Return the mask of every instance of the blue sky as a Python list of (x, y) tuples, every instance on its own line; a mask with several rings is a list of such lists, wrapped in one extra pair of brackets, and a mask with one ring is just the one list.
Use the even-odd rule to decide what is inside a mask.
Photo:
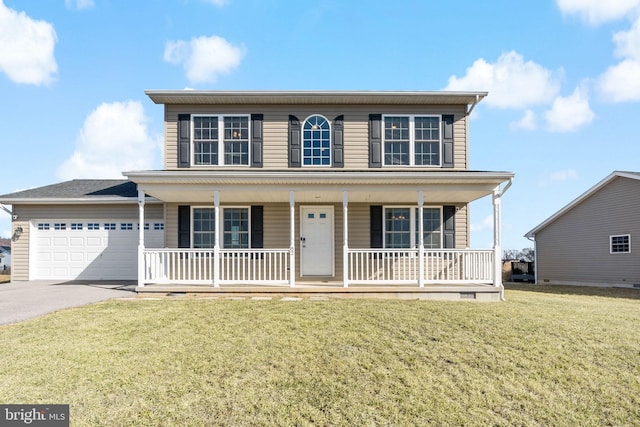
[[(144, 89), (271, 90), (460, 90), (489, 91), (489, 95), (473, 112), (470, 131), (471, 170), (515, 171), (515, 182), (503, 199), (503, 249), (520, 249), (534, 246), (522, 235), (615, 170), (639, 171), (640, 146), (635, 127), (640, 111), (640, 0), (532, 0), (458, 1), (449, 6), (437, 1), (393, 1), (159, 0), (151, 2), (116, 0), (64, 0), (32, 1), (0, 0), (0, 113), (3, 125), (0, 135), (0, 194), (77, 178), (120, 178), (123, 170), (162, 168), (163, 109), (144, 96)], [(483, 200), (471, 204), (472, 248), (491, 247), (491, 201)], [(11, 236), (10, 216), (0, 210), (0, 236)]]

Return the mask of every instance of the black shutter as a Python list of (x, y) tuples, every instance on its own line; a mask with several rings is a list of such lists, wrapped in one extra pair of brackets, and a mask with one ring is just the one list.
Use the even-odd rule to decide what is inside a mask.
[(251, 248), (264, 248), (263, 237), (263, 206), (251, 206)]
[(340, 115), (334, 119), (333, 124), (333, 151), (332, 155), (333, 161), (333, 167), (340, 168), (344, 167), (344, 116)]
[(382, 167), (382, 127), (382, 119), (381, 114), (369, 114), (369, 168), (377, 168)]
[(383, 207), (379, 205), (370, 205), (370, 248), (383, 248)]
[(190, 166), (190, 114), (178, 114), (178, 167), (183, 168)]
[(454, 168), (454, 132), (453, 128), (454, 120), (454, 115), (442, 115), (443, 137), (443, 156), (442, 167), (447, 168)]
[(251, 161), (250, 163), (251, 167), (263, 167), (263, 114), (252, 114), (251, 117)]
[(190, 227), (191, 211), (190, 206), (182, 205), (178, 207), (178, 248), (190, 248)]
[(290, 115), (289, 118), (289, 167), (301, 167), (301, 126), (300, 122), (297, 117)]
[(455, 248), (455, 220), (456, 206), (443, 206), (443, 236), (444, 248)]

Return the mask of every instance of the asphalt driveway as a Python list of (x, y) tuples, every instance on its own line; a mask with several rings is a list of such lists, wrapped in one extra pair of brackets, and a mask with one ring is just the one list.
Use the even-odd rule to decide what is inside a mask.
[(111, 281), (38, 281), (21, 282), (0, 284), (0, 325), (17, 322), (67, 308), (82, 306), (109, 299), (135, 296), (135, 283), (124, 281), (115, 282)]

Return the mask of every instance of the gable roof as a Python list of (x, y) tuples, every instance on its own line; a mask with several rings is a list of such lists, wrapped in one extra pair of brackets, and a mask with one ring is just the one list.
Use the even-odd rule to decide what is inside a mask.
[(116, 202), (125, 203), (137, 202), (137, 187), (135, 183), (128, 180), (98, 179), (77, 179), (64, 182), (12, 193), (0, 196), (0, 203), (13, 204), (43, 204), (66, 203), (112, 203)]
[(2, 245), (1, 247), (0, 245), (0, 253), (6, 253), (10, 254), (11, 252), (11, 248), (10, 246), (6, 246)]
[(525, 234), (524, 237), (530, 238), (534, 238), (536, 233), (543, 229), (571, 210), (592, 195), (604, 187), (616, 178), (621, 177), (632, 179), (640, 181), (640, 172), (620, 171), (614, 171), (609, 175), (588, 190), (568, 204), (534, 228)]

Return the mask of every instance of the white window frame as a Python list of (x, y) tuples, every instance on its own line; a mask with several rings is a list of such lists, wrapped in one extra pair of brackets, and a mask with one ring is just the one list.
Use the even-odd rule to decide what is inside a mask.
[[(196, 114), (191, 114), (190, 119), (190, 163), (193, 168), (204, 168), (216, 166), (249, 167), (251, 163), (251, 141), (252, 123), (250, 114), (242, 113), (233, 114), (231, 113), (200, 113)], [(218, 138), (217, 142), (218, 154), (218, 164), (195, 164), (195, 129), (194, 118), (196, 117), (218, 117)], [(247, 144), (247, 164), (225, 164), (224, 135), (224, 119), (229, 117), (242, 117), (247, 118), (248, 125)]]
[[(389, 249), (410, 249), (418, 247), (419, 241), (415, 240), (419, 232), (419, 225), (417, 225), (418, 206), (414, 205), (383, 205), (383, 248), (387, 249), (387, 243), (386, 213), (387, 209), (399, 208), (400, 209), (409, 209), (410, 215), (409, 219), (410, 223), (410, 244), (409, 248), (388, 248)], [(443, 229), (444, 225), (443, 216), (443, 206), (423, 206), (423, 209), (438, 209), (440, 213), (440, 244), (439, 248), (427, 248), (431, 250), (443, 249)]]
[[(630, 254), (631, 252), (631, 235), (629, 234), (619, 234), (617, 235), (610, 235), (609, 239), (610, 245), (610, 254), (616, 255), (619, 254)], [(628, 240), (628, 247), (629, 247), (628, 251), (614, 251), (613, 248), (613, 240), (614, 238), (618, 238), (621, 237), (626, 237)]]
[[(330, 120), (325, 116), (321, 114), (314, 113), (309, 115), (302, 123), (301, 128), (301, 167), (305, 168), (332, 167), (333, 161), (332, 151), (333, 146), (332, 135), (332, 124)], [(305, 156), (304, 151), (305, 147), (304, 146), (305, 140), (304, 133), (305, 129), (304, 128), (309, 119), (316, 116), (321, 118), (325, 120), (329, 127), (328, 131), (329, 133), (329, 164), (325, 165), (314, 165), (312, 164), (308, 165), (304, 163)]]
[[(220, 249), (231, 249), (224, 247), (224, 236), (225, 232), (224, 227), (224, 211), (227, 209), (246, 209), (248, 217), (248, 248), (238, 248), (241, 249), (251, 249), (251, 239), (252, 235), (251, 224), (251, 206), (245, 205), (236, 206), (236, 205), (220, 206), (220, 218), (213, 218), (219, 224), (219, 228), (221, 232), (221, 236), (219, 236)], [(194, 248), (194, 209), (215, 209), (215, 207), (210, 205), (198, 205), (196, 206), (191, 206), (190, 213), (190, 247), (193, 249), (213, 249), (213, 247), (209, 248)], [(215, 240), (215, 223), (214, 225), (214, 242)]]
[[(442, 115), (434, 114), (383, 114), (382, 117), (381, 131), (382, 137), (382, 156), (383, 166), (388, 167), (414, 167), (437, 168), (442, 167), (443, 157), (443, 134)], [(417, 165), (415, 162), (416, 144), (415, 131), (415, 119), (418, 117), (433, 117), (439, 119), (439, 125), (438, 129), (439, 133), (439, 140), (438, 144), (439, 150), (439, 160), (438, 164), (430, 165)], [(386, 118), (397, 118), (404, 117), (408, 117), (409, 121), (409, 164), (401, 165), (386, 164), (386, 143), (387, 141), (385, 137), (386, 133)]]

